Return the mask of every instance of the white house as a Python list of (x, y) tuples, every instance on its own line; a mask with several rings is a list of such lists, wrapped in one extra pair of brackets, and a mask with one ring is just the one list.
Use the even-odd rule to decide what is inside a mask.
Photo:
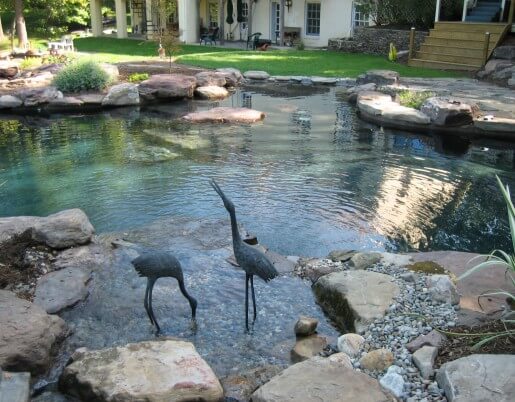
[[(246, 40), (249, 34), (260, 32), (263, 39), (269, 39), (278, 44), (286, 45), (302, 40), (306, 46), (319, 47), (327, 46), (329, 38), (352, 36), (353, 26), (368, 24), (368, 17), (361, 12), (358, 2), (351, 0), (242, 0), (242, 8), (243, 22), (237, 22), (237, 0), (232, 0), (234, 23), (230, 25), (226, 22), (228, 0), (167, 0), (176, 6), (175, 11), (168, 15), (160, 15), (156, 5), (156, 0), (115, 0), (117, 20), (117, 36), (121, 38), (129, 36), (125, 15), (130, 10), (131, 33), (143, 35), (150, 37), (166, 24), (174, 24), (180, 29), (182, 42), (191, 43), (198, 42), (202, 30), (219, 27), (220, 35), (226, 40)], [(101, 12), (102, 0), (90, 0), (92, 21), (92, 32), (96, 36), (102, 35), (102, 17)]]

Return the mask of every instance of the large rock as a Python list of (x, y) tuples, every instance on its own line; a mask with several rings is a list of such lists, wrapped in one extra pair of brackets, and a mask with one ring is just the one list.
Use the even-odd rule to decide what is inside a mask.
[(29, 371), (33, 374), (40, 374), (45, 372), (49, 367), (53, 350), (57, 345), (67, 335), (67, 328), (65, 322), (57, 316), (49, 315), (41, 308), (25, 300), (19, 299), (11, 292), (0, 289), (0, 367), (7, 370), (20, 371)]
[(365, 339), (361, 336), (357, 334), (352, 333), (348, 333), (343, 335), (338, 338), (337, 342), (337, 346), (339, 351), (346, 354), (351, 357), (357, 357), (359, 354), (361, 349), (365, 342)]
[(365, 354), (360, 360), (360, 364), (362, 368), (369, 370), (379, 371), (383, 371), (392, 365), (394, 361), (394, 356), (392, 352), (386, 349), (376, 349), (378, 350), (373, 350)]
[(214, 99), (223, 99), (229, 96), (229, 92), (224, 87), (220, 86), (200, 86), (195, 89), (195, 96), (201, 99), (211, 100)]
[(316, 335), (312, 335), (307, 337), (298, 339), (295, 345), (291, 351), (291, 361), (295, 363), (306, 360), (312, 357), (317, 355), (324, 350), (327, 345), (327, 341), (325, 337), (323, 337)]
[(28, 402), (30, 395), (30, 373), (15, 373), (3, 372), (0, 368), (0, 402)]
[(318, 324), (318, 320), (314, 318), (309, 317), (301, 316), (296, 323), (294, 329), (296, 336), (308, 336), (314, 334), (316, 330)]
[(355, 254), (350, 260), (349, 265), (352, 269), (357, 270), (361, 270), (366, 269), (374, 265), (380, 261), (382, 257), (382, 254), (377, 252), (361, 252)]
[(365, 73), (359, 76), (356, 81), (357, 85), (361, 85), (366, 84), (373, 83), (380, 86), (387, 85), (398, 85), (400, 76), (398, 72), (393, 71), (389, 70), (370, 70)]
[(226, 80), (226, 86), (230, 87), (234, 87), (240, 84), (244, 79), (243, 75), (241, 73), (238, 69), (232, 68), (220, 68), (216, 70), (216, 71), (224, 75), (224, 76)]
[(251, 399), (254, 402), (278, 402), (291, 401), (314, 402), (326, 401), (337, 402), (381, 402), (394, 401), (394, 398), (382, 390), (377, 380), (365, 374), (355, 371), (339, 361), (319, 357), (315, 357), (306, 361), (291, 366), (254, 392)]
[(195, 77), (177, 74), (173, 75), (165, 74), (157, 74), (144, 81), (139, 84), (139, 93), (141, 98), (146, 101), (169, 100), (173, 100), (193, 97), (195, 87), (197, 85)]
[(247, 71), (243, 74), (244, 78), (254, 80), (267, 80), (271, 77), (270, 76), (267, 72), (263, 71)]
[(376, 319), (384, 316), (388, 307), (393, 303), (394, 299), (399, 293), (399, 288), (393, 281), (391, 276), (379, 273), (359, 270), (361, 271), (350, 271), (336, 272), (322, 277), (314, 284), (314, 291), (318, 301), (340, 328), (349, 330), (353, 332), (363, 332), (367, 326)]
[(115, 85), (110, 88), (109, 91), (102, 101), (102, 106), (122, 106), (139, 105), (140, 101), (138, 87), (136, 84), (128, 83), (124, 83)]
[(334, 262), (330, 260), (325, 259), (309, 258), (300, 258), (297, 263), (294, 269), (295, 274), (304, 279), (309, 279), (313, 284), (321, 277), (328, 274), (339, 271), (343, 271), (343, 265), (339, 262)]
[(515, 396), (515, 383), (513, 379), (515, 376), (515, 355), (482, 355), (478, 354), (465, 357), (444, 364), (439, 368), (436, 378), (438, 384), (444, 391), (449, 402), (484, 402), (488, 401), (505, 402), (513, 401)]
[(432, 300), (439, 302), (449, 303), (454, 305), (459, 304), (459, 300), (460, 298), (456, 287), (448, 275), (430, 275), (426, 280), (428, 289), (431, 296)]
[(18, 76), (20, 72), (19, 67), (17, 64), (10, 61), (0, 61), (0, 78), (9, 79), (10, 79), (14, 78)]
[(73, 361), (64, 371), (60, 379), (60, 390), (86, 401), (92, 400), (109, 402), (122, 401), (145, 401), (149, 402), (201, 400), (207, 402), (219, 402), (223, 396), (222, 387), (212, 370), (196, 351), (192, 343), (182, 341), (167, 340), (163, 341), (149, 341), (131, 344), (125, 346), (93, 351), (79, 349), (72, 357)]
[(328, 254), (327, 258), (332, 260), (334, 262), (346, 262), (350, 260), (357, 252), (356, 250), (333, 250)]
[(378, 86), (374, 83), (370, 83), (368, 84), (358, 85), (351, 87), (347, 89), (343, 92), (343, 96), (348, 102), (352, 104), (356, 104), (359, 94), (363, 92), (375, 92)]
[(422, 378), (428, 379), (432, 376), (434, 371), (433, 369), (434, 365), (438, 352), (438, 348), (431, 346), (424, 346), (413, 354), (413, 361), (415, 365), (420, 371)]
[(23, 101), (17, 97), (10, 95), (4, 95), (0, 96), (0, 109), (6, 109), (15, 108), (21, 106), (23, 103)]
[(224, 389), (224, 394), (227, 401), (248, 401), (252, 393), (258, 388), (267, 382), (273, 377), (280, 373), (283, 369), (279, 366), (271, 365), (266, 365), (261, 367), (255, 368), (241, 373), (230, 375), (220, 380)]
[(63, 98), (63, 93), (56, 88), (52, 86), (46, 87), (29, 89), (25, 89), (17, 92), (15, 95), (23, 101), (24, 106), (28, 107), (32, 107), (37, 106), (42, 104), (46, 104), (53, 100)]
[(205, 71), (197, 74), (196, 75), (197, 84), (199, 87), (210, 86), (224, 87), (227, 83), (225, 76), (227, 75), (222, 72)]
[(504, 46), (500, 46), (496, 48), (493, 52), (492, 57), (493, 59), (514, 60), (515, 62), (515, 46), (511, 45), (508, 45)]
[(56, 313), (66, 308), (74, 305), (78, 302), (85, 299), (88, 294), (86, 283), (91, 279), (91, 271), (87, 269), (75, 268), (67, 268), (49, 273), (39, 279), (36, 289), (34, 303), (44, 309), (47, 313), (52, 314)]
[(497, 80), (506, 80), (512, 78), (512, 77), (515, 72), (515, 65), (512, 65), (505, 68), (495, 71), (491, 76), (492, 79)]
[(487, 119), (486, 118), (478, 119), (474, 121), (474, 126), (481, 130), (489, 132), (511, 133), (515, 132), (515, 119), (496, 117), (492, 117)]
[(186, 120), (195, 123), (205, 123), (209, 122), (214, 123), (254, 123), (262, 120), (266, 117), (264, 113), (256, 110), (245, 108), (218, 107), (205, 111), (189, 113), (182, 118)]
[(436, 330), (432, 330), (432, 331), (425, 335), (421, 335), (412, 341), (405, 345), (408, 351), (412, 353), (418, 350), (424, 346), (431, 346), (436, 348), (440, 348), (446, 340), (446, 336)]
[(405, 382), (401, 374), (402, 370), (399, 366), (392, 365), (388, 368), (387, 372), (384, 376), (380, 378), (380, 382), (381, 386), (389, 391), (393, 394), (398, 398), (402, 397), (404, 393)]
[(486, 64), (480, 72), (479, 70), (478, 74), (477, 74), (479, 78), (484, 78), (496, 72), (507, 68), (511, 66), (512, 62), (507, 60), (495, 59), (490, 59)]
[(420, 111), (430, 117), (431, 123), (440, 126), (459, 126), (468, 125), (472, 123), (474, 116), (479, 110), (477, 106), (468, 104), (455, 99), (439, 97), (433, 97), (426, 100), (422, 105)]

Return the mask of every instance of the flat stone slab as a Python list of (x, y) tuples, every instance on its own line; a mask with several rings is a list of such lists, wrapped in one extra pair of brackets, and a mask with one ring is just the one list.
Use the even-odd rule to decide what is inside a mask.
[(40, 307), (25, 300), (19, 299), (11, 292), (0, 289), (0, 367), (8, 370), (19, 371), (29, 371), (33, 374), (41, 374), (50, 366), (52, 348), (67, 335), (66, 323), (56, 315), (49, 315)]
[(110, 88), (106, 96), (103, 98), (102, 103), (103, 106), (134, 106), (140, 104), (140, 98), (139, 94), (138, 85), (130, 83), (123, 83), (121, 84), (115, 85)]
[(481, 130), (489, 132), (494, 132), (515, 133), (515, 119), (496, 117), (487, 120), (483, 119), (478, 119), (474, 120), (474, 126)]
[(388, 307), (393, 303), (395, 297), (399, 295), (399, 288), (393, 281), (392, 276), (374, 272), (358, 270), (356, 271), (349, 271), (335, 272), (321, 277), (315, 284), (313, 288), (318, 301), (331, 318), (342, 328), (355, 332), (361, 332), (376, 319), (384, 316)]
[(169, 100), (188, 98), (192, 98), (197, 84), (195, 77), (178, 74), (158, 74), (152, 76), (148, 79), (140, 83), (138, 88), (140, 97), (146, 101)]
[(484, 355), (478, 354), (461, 358), (451, 362), (446, 363), (439, 368), (436, 378), (438, 384), (445, 392), (448, 402), (482, 402), (486, 401), (509, 402), (515, 400), (515, 381), (513, 381), (515, 374), (515, 355)]
[(75, 268), (65, 268), (45, 275), (39, 279), (36, 289), (34, 303), (43, 308), (48, 314), (54, 314), (66, 308), (74, 305), (87, 297), (88, 293), (86, 285), (91, 277), (91, 271), (87, 269)]
[(338, 79), (336, 78), (323, 77), (315, 76), (310, 77), (310, 78), (313, 84), (330, 85), (335, 85), (338, 81)]
[(327, 342), (326, 338), (316, 335), (313, 335), (298, 339), (296, 343), (291, 352), (291, 362), (296, 363), (308, 359), (319, 354), (327, 346)]
[(208, 71), (204, 71), (196, 74), (195, 79), (196, 77), (198, 87), (212, 86), (223, 87), (227, 85), (226, 75), (227, 73), (216, 71), (218, 72)]
[(471, 124), (475, 115), (479, 110), (477, 105), (472, 105), (453, 98), (433, 97), (426, 100), (421, 106), (420, 111), (430, 117), (431, 123), (440, 126), (461, 126)]
[(271, 77), (270, 76), (267, 72), (263, 71), (248, 71), (243, 74), (244, 78), (248, 79), (257, 80), (267, 80)]
[[(215, 86), (200, 86), (195, 89), (195, 96), (201, 99), (208, 99), (206, 100), (215, 99), (223, 99), (229, 96), (229, 92), (222, 86)], [(224, 81), (225, 83), (225, 78)]]
[(266, 117), (264, 113), (256, 110), (245, 108), (218, 107), (205, 111), (189, 113), (182, 119), (195, 123), (254, 123), (262, 120)]
[(379, 85), (395, 85), (399, 83), (400, 76), (398, 72), (389, 70), (370, 70), (365, 73), (359, 76), (356, 81), (357, 85), (361, 85), (365, 84), (372, 83)]
[(363, 373), (359, 373), (337, 359), (315, 357), (289, 367), (262, 386), (252, 394), (251, 401), (256, 402), (278, 402), (291, 401), (314, 402), (326, 401), (339, 402), (381, 402), (394, 401), (395, 399), (381, 388), (377, 380)]
[(0, 368), (0, 402), (28, 402), (30, 397), (30, 373), (20, 372), (22, 373), (17, 373), (3, 372)]
[(93, 351), (79, 349), (72, 356), (73, 362), (66, 367), (60, 379), (59, 386), (62, 391), (86, 401), (90, 400), (110, 402), (121, 401), (147, 401), (151, 402), (172, 401), (186, 401), (201, 400), (207, 402), (219, 402), (223, 396), (223, 389), (214, 373), (207, 363), (200, 356), (191, 342), (166, 340), (164, 341), (151, 341), (129, 344), (125, 346)]

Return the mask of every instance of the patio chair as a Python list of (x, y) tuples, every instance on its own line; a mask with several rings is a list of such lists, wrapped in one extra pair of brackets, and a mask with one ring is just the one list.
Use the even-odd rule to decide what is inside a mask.
[(272, 44), (272, 41), (267, 39), (260, 39), (261, 34), (263, 33), (257, 32), (248, 36), (247, 41), (246, 47), (248, 50), (250, 46), (253, 51), (264, 46), (265, 47), (267, 47)]
[(219, 27), (217, 27), (213, 29), (208, 31), (208, 33), (202, 34), (200, 38), (200, 43), (201, 45), (203, 41), (205, 45), (207, 45), (208, 41), (211, 45), (215, 44), (216, 46), (216, 40), (218, 39), (219, 31)]
[(60, 50), (65, 51), (74, 51), (73, 38), (71, 35), (64, 35), (66, 36), (62, 36), (60, 41), (53, 42), (49, 42), (48, 44), (48, 48), (51, 53), (59, 52)]

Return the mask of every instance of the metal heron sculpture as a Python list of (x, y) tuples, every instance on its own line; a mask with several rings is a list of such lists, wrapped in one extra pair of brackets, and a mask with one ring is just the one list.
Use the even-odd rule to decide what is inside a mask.
[(214, 180), (211, 180), (210, 183), (213, 188), (223, 200), (224, 205), (230, 216), (233, 244), (233, 249), (235, 258), (239, 266), (245, 271), (246, 277), (246, 296), (245, 303), (246, 319), (245, 323), (247, 332), (249, 330), (248, 317), (249, 281), (251, 288), (254, 314), (253, 323), (255, 322), (257, 314), (253, 278), (255, 274), (266, 282), (267, 282), (278, 276), (278, 272), (270, 260), (266, 257), (264, 253), (257, 249), (245, 243), (241, 237), (238, 228), (234, 204), (228, 199)]
[(152, 307), (152, 293), (154, 285), (158, 278), (165, 277), (174, 277), (178, 282), (180, 291), (189, 302), (192, 312), (192, 320), (195, 324), (197, 303), (196, 299), (189, 295), (185, 288), (182, 268), (180, 262), (173, 255), (162, 252), (144, 253), (132, 261), (133, 266), (141, 277), (147, 277), (147, 285), (145, 294), (144, 305), (151, 322), (156, 328), (158, 335), (160, 332), (160, 327), (155, 317)]

